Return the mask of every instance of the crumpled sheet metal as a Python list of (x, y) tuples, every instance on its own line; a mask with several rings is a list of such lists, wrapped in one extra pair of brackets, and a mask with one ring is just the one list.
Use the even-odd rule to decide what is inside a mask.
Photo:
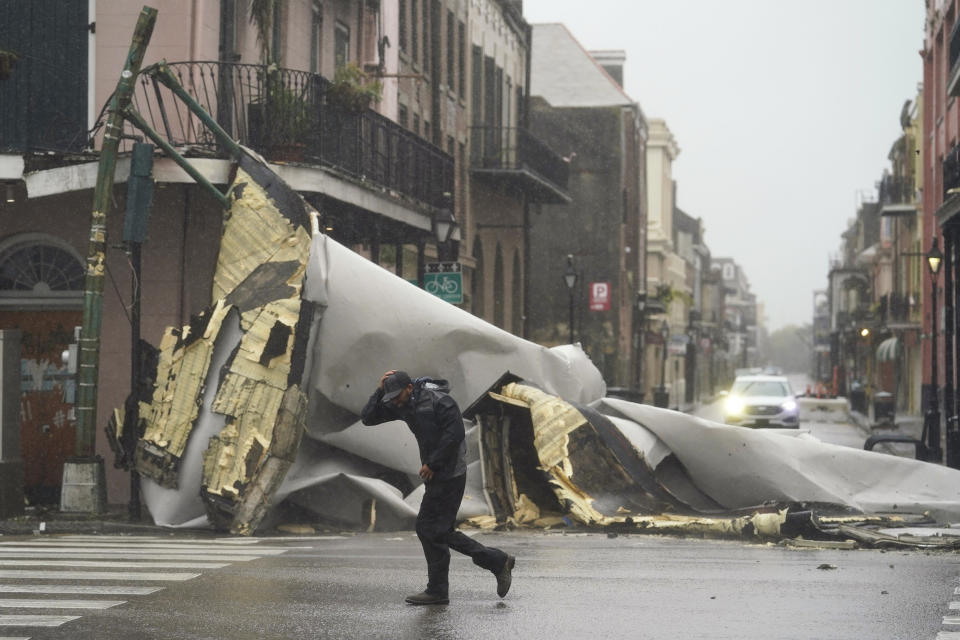
[[(299, 389), (310, 320), (302, 321), (301, 291), (311, 239), (305, 228), (292, 222), (297, 213), (280, 211), (262, 186), (240, 168), (230, 190), (232, 205), (226, 216), (213, 285), (214, 305), (202, 338), (180, 349), (191, 337), (186, 330), (182, 341), (172, 329), (161, 353), (157, 387), (145, 436), (137, 450), (153, 451), (156, 464), (138, 464), (138, 470), (148, 478), (144, 494), (156, 522), (170, 526), (200, 523), (194, 501), (201, 500), (208, 518), (218, 528), (249, 535), (265, 516), (272, 498), (294, 460), (303, 430), (307, 396)], [(230, 310), (237, 310), (240, 328), (231, 341), (233, 348), (212, 372), (210, 366), (219, 327)], [(191, 441), (196, 441), (189, 464), (200, 466), (199, 492), (193, 494), (198, 472), (179, 463)], [(192, 365), (175, 368), (178, 359)]]
[(426, 375), (449, 380), (453, 396), (463, 409), (479, 396), (507, 369), (568, 401), (586, 403), (602, 397), (606, 391), (602, 376), (579, 346), (546, 348), (506, 332), (446, 302), (396, 276), (322, 234), (314, 234), (304, 295), (322, 309), (322, 318), (313, 324), (315, 333), (311, 341), (308, 432), (314, 436), (341, 430), (353, 424), (384, 370), (403, 369), (414, 375)]
[[(529, 420), (511, 420), (507, 425), (510, 431), (503, 439), (487, 441), (508, 443), (511, 470), (502, 481), (512, 485), (503, 489), (513, 497), (505, 501), (515, 509), (508, 517), (516, 523), (536, 521), (543, 511), (555, 511), (558, 507), (568, 516), (581, 523), (589, 525), (607, 525), (626, 522), (628, 515), (672, 511), (683, 506), (653, 480), (653, 470), (646, 461), (642, 451), (627, 441), (614, 423), (584, 407), (579, 408), (562, 399), (527, 384), (511, 382), (501, 387), (499, 392), (490, 391), (488, 396), (501, 403), (529, 411)], [(540, 474), (516, 467), (531, 463), (526, 454), (517, 450), (526, 439), (522, 431), (532, 429), (532, 443)], [(556, 500), (554, 504), (536, 504), (537, 498), (523, 493), (520, 477), (524, 485), (543, 498), (544, 493), (536, 489), (536, 483), (546, 481)], [(483, 452), (492, 462), (490, 473), (500, 475), (497, 469), (502, 452)], [(485, 428), (498, 429), (504, 425), (489, 423)]]
[(713, 423), (684, 414), (612, 398), (605, 398), (591, 406), (603, 413), (629, 419), (647, 428), (666, 444), (685, 468), (699, 489), (727, 509), (739, 509), (766, 502), (813, 503), (843, 507), (862, 513), (927, 514), (937, 522), (957, 521), (960, 517), (960, 472), (944, 466), (796, 437), (760, 429), (749, 429)]

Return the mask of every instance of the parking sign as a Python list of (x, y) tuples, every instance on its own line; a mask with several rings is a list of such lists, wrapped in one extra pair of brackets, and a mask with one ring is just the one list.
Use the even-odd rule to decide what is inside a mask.
[(610, 301), (610, 282), (594, 282), (590, 284), (590, 297), (589, 308), (593, 311), (605, 311), (610, 310), (611, 306)]

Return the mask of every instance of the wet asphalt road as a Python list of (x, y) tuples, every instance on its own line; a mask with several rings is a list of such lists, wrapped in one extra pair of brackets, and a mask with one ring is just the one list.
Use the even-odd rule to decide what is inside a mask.
[[(315, 539), (260, 540), (258, 547), (287, 549), (283, 554), (202, 571), (199, 576), (149, 595), (126, 597), (123, 605), (96, 611), (58, 611), (81, 616), (57, 628), (0, 628), (0, 636), (114, 640), (133, 638), (182, 639), (422, 638), (449, 639), (525, 638), (645, 638), (652, 639), (835, 638), (936, 638), (960, 575), (960, 555), (916, 552), (793, 550), (771, 545), (633, 535), (539, 533), (477, 533), (482, 542), (503, 548), (518, 557), (513, 589), (504, 600), (496, 597), (494, 577), (457, 556), (451, 566), (451, 603), (445, 606), (415, 607), (403, 604), (402, 597), (423, 587), (424, 563), (415, 535), (408, 532)], [(42, 613), (38, 610), (6, 609), (3, 613)], [(837, 569), (817, 569), (826, 562)]]
[[(804, 639), (957, 639), (960, 626), (960, 558), (958, 553), (800, 550), (771, 545), (647, 536), (549, 532), (475, 533), (484, 544), (498, 546), (518, 557), (513, 589), (504, 600), (495, 595), (495, 578), (456, 554), (451, 567), (451, 603), (445, 606), (415, 607), (403, 604), (404, 595), (422, 590), (425, 579), (424, 559), (413, 532), (312, 537), (259, 538), (246, 548), (263, 555), (249, 561), (228, 561), (221, 567), (196, 570), (196, 577), (175, 583), (112, 579), (98, 582), (82, 579), (61, 580), (5, 577), (0, 559), (0, 625), (5, 615), (59, 614), (77, 618), (54, 628), (1, 626), (0, 638), (115, 640), (131, 638), (182, 639), (424, 638), (468, 640), (485, 638)], [(145, 595), (111, 596), (124, 604), (95, 610), (52, 607), (53, 602), (94, 596), (6, 593), (3, 586), (23, 583), (122, 586), (148, 584), (162, 589)], [(860, 447), (864, 436), (856, 427), (840, 419), (801, 424), (821, 440)], [(175, 545), (207, 545), (208, 559), (216, 561), (235, 540), (219, 541), (177, 533), (157, 540)], [(40, 600), (23, 609), (4, 605), (4, 599), (29, 597)], [(0, 558), (5, 546), (21, 539), (0, 536)], [(126, 538), (118, 544), (134, 546), (153, 542)], [(698, 412), (709, 419), (717, 405)], [(77, 546), (97, 542), (76, 537)]]

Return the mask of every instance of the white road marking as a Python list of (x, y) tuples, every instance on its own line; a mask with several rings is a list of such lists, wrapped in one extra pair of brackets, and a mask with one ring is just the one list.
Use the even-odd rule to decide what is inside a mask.
[(134, 581), (138, 580), (147, 581), (184, 581), (199, 577), (200, 573), (187, 573), (171, 572), (167, 573), (155, 572), (111, 572), (89, 571), (58, 571), (36, 570), (0, 570), (0, 578), (37, 579), (72, 580), (117, 580)]
[(960, 601), (951, 601), (947, 607), (951, 610), (960, 610)]
[(0, 559), (0, 567), (19, 566), (81, 567), (100, 568), (138, 568), (161, 569), (165, 568), (178, 569), (215, 569), (227, 567), (230, 563), (196, 562), (163, 562), (141, 561), (133, 562), (101, 560), (35, 559)]
[(0, 559), (44, 558), (61, 557), (68, 557), (72, 559), (105, 560), (117, 560), (121, 559), (134, 560), (170, 560), (193, 561), (206, 561), (213, 560), (227, 562), (245, 562), (257, 559), (261, 556), (246, 555), (194, 554), (168, 553), (156, 553), (148, 550), (142, 551), (96, 551), (47, 550), (17, 549), (15, 550), (0, 550)]
[(123, 604), (127, 601), (105, 600), (62, 600), (40, 599), (22, 599), (0, 598), (0, 607), (11, 608), (78, 609), (105, 609)]
[(943, 625), (960, 625), (960, 616), (943, 616)]
[(0, 615), (0, 626), (33, 627), (57, 627), (67, 622), (74, 620), (79, 619), (79, 616), (43, 615)]
[[(123, 550), (154, 550), (160, 554), (164, 548), (174, 552), (193, 551), (201, 551), (205, 553), (223, 553), (241, 555), (278, 555), (286, 552), (290, 547), (279, 548), (275, 547), (239, 548), (224, 549), (222, 546), (156, 543), (132, 545), (119, 545), (115, 543), (95, 543), (91, 542), (81, 545), (86, 549), (95, 549), (99, 548)], [(7, 550), (17, 548), (32, 548), (36, 550), (50, 548), (77, 548), (77, 543), (65, 541), (47, 541), (43, 542), (23, 541), (11, 541), (9, 542), (0, 542), (0, 550)], [(310, 548), (308, 547), (295, 547), (299, 548)]]
[(960, 632), (950, 631), (940, 631), (937, 636), (935, 640), (960, 640)]
[(95, 541), (139, 542), (141, 541), (175, 543), (197, 543), (239, 545), (257, 545), (263, 538), (183, 538), (152, 536), (124, 535), (94, 535), (70, 534), (68, 535), (45, 535), (42, 539), (51, 541), (60, 540)]
[(0, 584), (0, 593), (24, 593), (47, 594), (96, 595), (124, 595), (128, 596), (139, 595), (148, 595), (163, 590), (165, 587), (119, 586), (101, 585), (23, 584)]
[(16, 637), (0, 636), (0, 640), (31, 640), (31, 638), (29, 637)]

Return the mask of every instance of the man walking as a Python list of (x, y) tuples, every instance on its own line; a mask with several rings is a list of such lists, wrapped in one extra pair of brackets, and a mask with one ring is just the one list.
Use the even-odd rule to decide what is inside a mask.
[(428, 582), (425, 591), (407, 597), (405, 602), (416, 605), (448, 604), (448, 574), (451, 548), (472, 558), (475, 564), (494, 573), (497, 580), (497, 594), (503, 598), (510, 588), (515, 558), (498, 549), (485, 546), (455, 529), (456, 516), (464, 493), (466, 478), (466, 442), (461, 412), (454, 399), (446, 393), (445, 382), (424, 378), (411, 379), (407, 372), (390, 370), (384, 374), (361, 414), (363, 425), (373, 425), (394, 420), (404, 420), (418, 442), (421, 464), (419, 475), (425, 482), (425, 492), (417, 518), (416, 531), (422, 545), (428, 568)]

